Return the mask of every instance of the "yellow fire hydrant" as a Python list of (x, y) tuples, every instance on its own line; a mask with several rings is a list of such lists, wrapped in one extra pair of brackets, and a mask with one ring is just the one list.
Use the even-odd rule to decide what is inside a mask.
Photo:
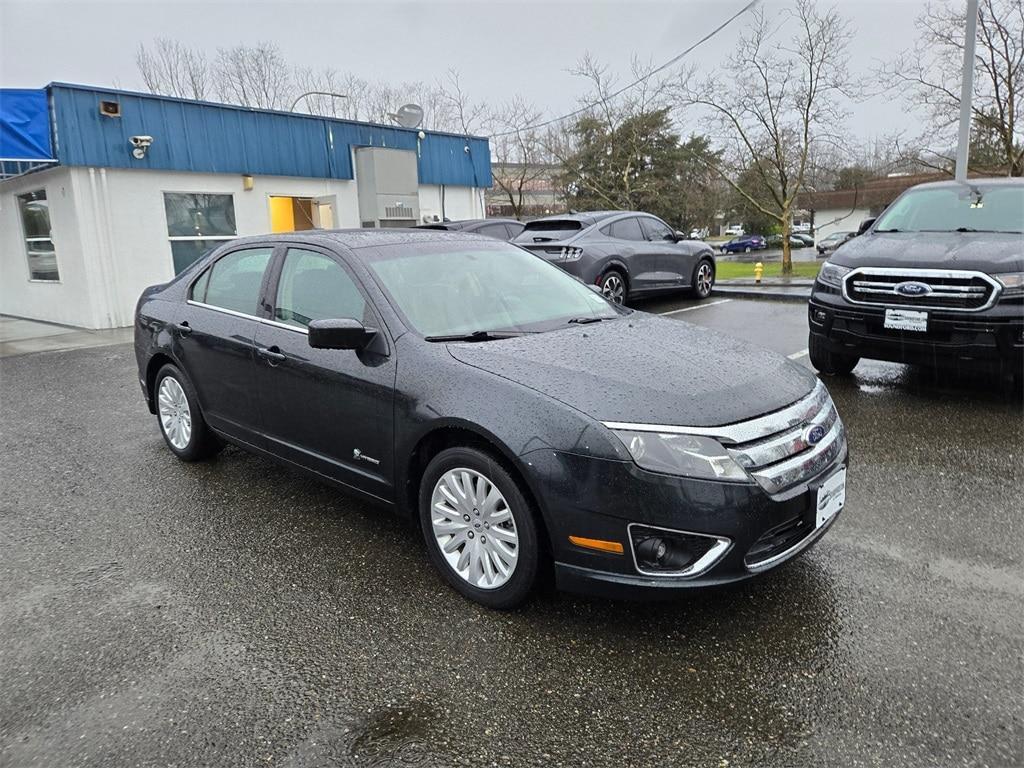
[(756, 283), (760, 284), (764, 271), (764, 265), (761, 261), (754, 263), (754, 274)]

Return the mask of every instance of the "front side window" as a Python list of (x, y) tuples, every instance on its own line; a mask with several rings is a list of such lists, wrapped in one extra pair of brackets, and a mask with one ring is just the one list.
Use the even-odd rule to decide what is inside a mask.
[(193, 284), (192, 299), (209, 305), (250, 315), (257, 315), (261, 285), (272, 254), (272, 248), (254, 248), (231, 252), (219, 259)]
[(466, 243), (416, 243), (415, 247), (398, 245), (378, 247), (372, 254), (367, 248), (362, 252), (376, 278), (395, 307), (422, 336), (445, 336), (483, 331), (535, 332), (564, 328), (569, 320), (615, 319), (621, 315), (607, 300), (559, 268), (518, 247), (497, 241)]
[(929, 232), (1000, 232), (1021, 233), (1024, 229), (1024, 185), (987, 185), (968, 182), (961, 185), (914, 189), (901, 196), (879, 218), (874, 231)]
[(366, 313), (366, 302), (350, 274), (336, 260), (318, 252), (292, 248), (287, 251), (278, 286), (274, 309), (274, 320), (305, 329), (312, 320), (329, 319), (354, 319), (364, 322)]
[(164, 193), (164, 199), (168, 231), (175, 273), (179, 273), (221, 243), (234, 238), (237, 234), (232, 194)]
[(30, 279), (40, 281), (60, 281), (59, 273), (52, 235), (48, 204), (45, 189), (17, 196), (22, 222)]
[(653, 242), (664, 241), (675, 241), (674, 232), (669, 227), (659, 220), (644, 216), (641, 220), (642, 226), (649, 240)]

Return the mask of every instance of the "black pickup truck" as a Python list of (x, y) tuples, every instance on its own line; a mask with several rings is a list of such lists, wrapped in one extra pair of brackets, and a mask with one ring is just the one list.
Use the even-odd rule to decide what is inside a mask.
[(863, 233), (842, 245), (821, 268), (809, 304), (809, 355), (812, 365), (825, 374), (847, 374), (864, 358), (938, 367), (983, 367), (1014, 376), (1019, 387), (1024, 371), (1024, 179), (1003, 178), (927, 183), (908, 189), (875, 220), (862, 225)]

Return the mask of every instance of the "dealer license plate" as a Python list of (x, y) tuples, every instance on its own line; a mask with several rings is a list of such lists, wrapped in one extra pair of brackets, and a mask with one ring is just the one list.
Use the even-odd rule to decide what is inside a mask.
[(827, 479), (817, 491), (816, 510), (816, 528), (820, 527), (826, 523), (843, 508), (845, 501), (846, 477), (847, 471), (844, 467)]
[(887, 329), (920, 332), (927, 332), (928, 312), (898, 309), (885, 309), (884, 326)]

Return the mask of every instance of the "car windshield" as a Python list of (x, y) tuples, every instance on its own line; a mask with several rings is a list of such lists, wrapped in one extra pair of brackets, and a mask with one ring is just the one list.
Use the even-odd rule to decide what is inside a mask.
[(1024, 185), (989, 186), (967, 182), (961, 185), (911, 190), (899, 198), (880, 216), (874, 231), (927, 232), (1000, 232), (1021, 233), (1024, 229)]
[(471, 334), (544, 331), (566, 326), (569, 321), (592, 321), (617, 318), (623, 313), (594, 291), (557, 267), (518, 247), (498, 242), (492, 244), (422, 243), (381, 247), (363, 252), (366, 261), (393, 305), (414, 329), (425, 337), (445, 337)]

